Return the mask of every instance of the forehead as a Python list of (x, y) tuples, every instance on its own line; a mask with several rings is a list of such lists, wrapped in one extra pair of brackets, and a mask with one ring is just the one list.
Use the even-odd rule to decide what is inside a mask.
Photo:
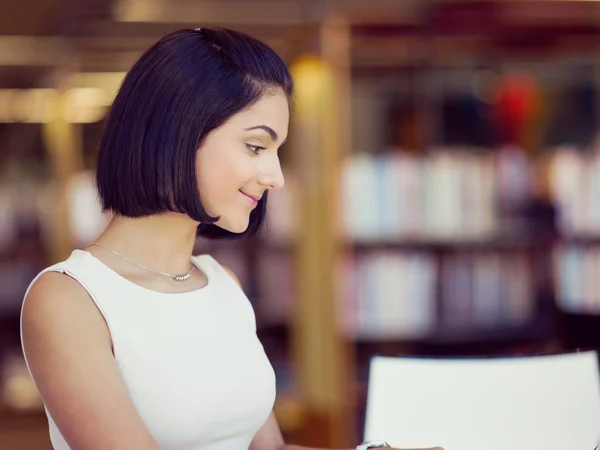
[(259, 125), (265, 125), (271, 127), (279, 136), (282, 141), (287, 135), (289, 119), (289, 106), (287, 98), (283, 92), (278, 91), (264, 96), (255, 103), (232, 117), (230, 120), (231, 125), (243, 128), (247, 128)]

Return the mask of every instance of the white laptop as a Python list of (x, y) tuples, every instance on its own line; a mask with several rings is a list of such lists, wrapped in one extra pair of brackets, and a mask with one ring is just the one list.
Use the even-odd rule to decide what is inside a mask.
[(399, 357), (373, 357), (370, 366), (365, 431), (365, 440), (383, 439), (395, 448), (417, 448), (441, 446), (446, 450), (592, 450), (600, 444), (600, 380), (597, 354), (592, 351), (572, 354), (528, 357), (479, 359), (430, 359)]

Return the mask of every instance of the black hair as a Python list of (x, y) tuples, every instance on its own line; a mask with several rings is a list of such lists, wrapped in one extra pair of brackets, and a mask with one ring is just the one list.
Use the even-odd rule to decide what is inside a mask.
[(281, 89), (290, 100), (293, 90), (293, 80), (283, 61), (270, 47), (254, 38), (228, 28), (207, 28), (181, 30), (165, 36), (145, 52), (126, 75), (109, 113), (99, 150), (96, 177), (99, 196), (103, 209), (128, 217), (140, 217), (170, 212), (184, 213), (199, 223), (197, 235), (212, 239), (252, 235), (258, 231), (265, 218), (267, 197), (266, 192), (255, 209), (251, 212), (247, 230), (242, 233), (232, 233), (214, 225), (218, 218), (210, 216), (202, 205), (196, 174), (196, 153), (208, 134), (237, 113), (249, 107), (270, 91)]

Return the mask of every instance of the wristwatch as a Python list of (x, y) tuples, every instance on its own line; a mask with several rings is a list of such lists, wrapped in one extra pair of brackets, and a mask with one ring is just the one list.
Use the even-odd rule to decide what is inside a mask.
[(356, 447), (356, 450), (366, 450), (374, 448), (382, 448), (389, 447), (389, 444), (386, 442), (381, 440), (378, 440), (374, 441), (367, 441), (360, 444)]

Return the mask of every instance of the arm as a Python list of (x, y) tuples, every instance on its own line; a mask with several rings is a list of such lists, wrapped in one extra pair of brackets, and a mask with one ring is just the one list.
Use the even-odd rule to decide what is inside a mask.
[[(267, 420), (255, 435), (250, 445), (249, 450), (302, 450), (298, 447), (286, 446), (278, 423), (274, 413), (272, 412)], [(225, 270), (242, 289), (242, 286), (238, 278), (232, 270), (225, 266), (222, 266)]]
[[(273, 413), (271, 413), (270, 417), (256, 434), (248, 450), (331, 450), (329, 449), (321, 449), (285, 444), (276, 419)], [(423, 450), (443, 450), (437, 447), (430, 449), (420, 449)]]
[(283, 437), (274, 414), (272, 412), (268, 419), (255, 436), (251, 443), (249, 450), (326, 450), (324, 449), (318, 449), (285, 444)]
[[(265, 423), (257, 433), (251, 443), (249, 450), (331, 450), (329, 449), (321, 449), (285, 444), (283, 437), (274, 413), (271, 413), (269, 417)], [(240, 282), (236, 275), (231, 270), (224, 266), (223, 267), (236, 282), (242, 287)], [(423, 450), (443, 450), (437, 447), (430, 449), (420, 449)]]
[[(313, 449), (292, 445), (285, 444), (280, 428), (274, 413), (272, 412), (265, 423), (256, 434), (251, 443), (249, 450), (321, 450), (319, 449)], [(228, 268), (224, 266), (223, 267), (240, 287), (242, 287), (240, 282), (235, 273)]]
[(110, 334), (102, 316), (82, 286), (67, 275), (51, 272), (42, 275), (29, 292), (23, 308), (23, 345), (33, 377), (44, 403), (70, 448), (74, 450), (119, 450), (123, 449), (158, 450), (158, 446), (139, 415), (118, 370), (112, 351)]

